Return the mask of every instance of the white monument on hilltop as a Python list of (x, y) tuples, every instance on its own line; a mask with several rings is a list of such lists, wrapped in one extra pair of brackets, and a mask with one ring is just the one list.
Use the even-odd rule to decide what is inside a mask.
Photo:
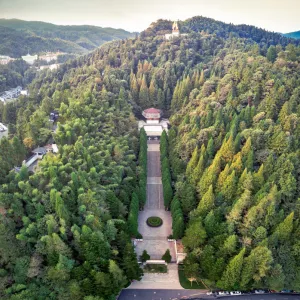
[(174, 22), (172, 26), (172, 33), (170, 34), (165, 34), (165, 38), (168, 40), (169, 40), (175, 37), (179, 37), (180, 35), (180, 33), (178, 23), (179, 22), (175, 21)]

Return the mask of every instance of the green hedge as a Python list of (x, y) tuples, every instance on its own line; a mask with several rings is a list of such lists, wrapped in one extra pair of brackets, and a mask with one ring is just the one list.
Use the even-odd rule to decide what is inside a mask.
[(147, 222), (147, 225), (151, 227), (158, 227), (162, 225), (163, 223), (162, 219), (158, 217), (152, 216), (154, 217), (149, 217), (146, 222)]

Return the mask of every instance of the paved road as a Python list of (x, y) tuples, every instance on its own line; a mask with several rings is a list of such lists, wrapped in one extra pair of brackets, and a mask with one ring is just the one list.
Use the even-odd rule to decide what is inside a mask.
[(255, 294), (248, 295), (234, 296), (218, 297), (206, 296), (203, 292), (195, 290), (180, 290), (182, 291), (174, 290), (123, 290), (118, 300), (130, 300), (135, 299), (140, 300), (138, 299), (145, 300), (167, 300), (192, 299), (196, 300), (200, 299), (213, 300), (217, 299), (232, 300), (300, 300), (300, 295), (280, 294), (267, 294), (253, 295)]
[[(138, 299), (145, 300), (162, 300), (189, 299), (189, 297), (197, 296), (201, 295), (204, 297), (208, 298), (203, 292), (195, 290), (158, 290), (160, 289), (153, 290), (155, 289), (144, 290), (124, 289), (118, 299), (119, 300), (133, 300), (135, 299), (140, 300)], [(209, 299), (213, 299), (212, 297)]]
[[(219, 297), (216, 298), (219, 299), (224, 298), (224, 300), (229, 300), (233, 299), (238, 300), (300, 300), (300, 295), (280, 294), (261, 294), (257, 295), (253, 294), (248, 294), (250, 295), (233, 296)], [(193, 298), (196, 299), (202, 299), (200, 298)]]

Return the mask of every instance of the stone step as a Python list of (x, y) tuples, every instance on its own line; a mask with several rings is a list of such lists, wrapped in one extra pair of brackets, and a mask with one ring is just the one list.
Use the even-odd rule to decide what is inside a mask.
[(162, 236), (143, 236), (143, 240), (151, 240), (155, 241), (158, 240), (156, 241), (166, 240), (167, 242), (168, 238), (169, 237)]
[(147, 177), (147, 184), (162, 184), (162, 177)]
[(160, 145), (158, 144), (148, 144), (148, 146), (147, 151), (150, 152), (160, 152)]

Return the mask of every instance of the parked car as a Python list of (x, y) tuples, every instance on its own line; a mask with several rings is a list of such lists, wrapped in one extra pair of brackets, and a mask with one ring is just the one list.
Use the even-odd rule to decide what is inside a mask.
[(241, 293), (244, 294), (249, 294), (251, 292), (244, 290), (242, 290)]
[(220, 291), (219, 290), (218, 295), (222, 296), (229, 295), (231, 294), (227, 291)]
[(230, 295), (240, 295), (243, 294), (239, 291), (232, 291), (231, 290)]
[(212, 291), (210, 291), (205, 294), (209, 296), (210, 296), (214, 294)]
[(257, 294), (262, 294), (267, 293), (263, 290), (259, 289), (260, 290), (254, 290), (254, 293)]
[(283, 293), (292, 293), (295, 291), (291, 290), (284, 289), (279, 292)]

